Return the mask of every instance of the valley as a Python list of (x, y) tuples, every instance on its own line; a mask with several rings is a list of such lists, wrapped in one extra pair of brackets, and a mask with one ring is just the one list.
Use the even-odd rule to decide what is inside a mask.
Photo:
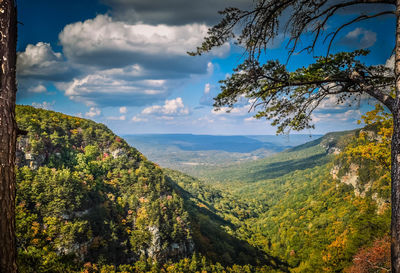
[[(353, 258), (374, 245), (384, 242), (390, 227), (390, 210), (387, 205), (388, 195), (387, 181), (383, 179), (388, 172), (371, 158), (366, 159), (351, 151), (362, 147), (362, 138), (367, 131), (371, 137), (385, 127), (380, 122), (364, 130), (331, 133), (307, 142), (308, 136), (295, 136), (293, 142), (300, 145), (289, 146), (283, 137), (267, 136), (218, 136), (168, 135), (127, 137), (129, 144), (141, 138), (142, 144), (130, 146), (124, 139), (113, 134), (106, 126), (84, 119), (26, 106), (17, 106), (17, 120), (20, 127), (29, 134), (19, 137), (17, 156), (18, 162), (17, 231), (19, 250), (20, 272), (338, 272), (356, 270), (358, 265), (353, 263)], [(188, 174), (167, 167), (160, 162), (172, 161), (172, 167), (183, 163), (183, 152), (188, 152), (186, 162), (195, 162), (198, 153), (210, 152), (209, 157), (215, 158), (214, 164), (194, 166)], [(145, 144), (152, 147), (156, 164), (150, 161), (135, 148)], [(237, 159), (265, 148), (270, 150), (259, 159)], [(388, 256), (383, 251), (375, 263), (381, 267), (387, 266)], [(229, 156), (238, 153), (238, 158), (218, 160), (218, 156)], [(178, 151), (176, 159), (167, 157), (172, 148)], [(351, 175), (355, 184), (347, 183)]]
[(206, 135), (178, 134), (145, 134), (143, 135), (127, 135), (123, 136), (128, 143), (139, 150), (152, 161), (164, 167), (179, 170), (192, 175), (201, 175), (203, 169), (217, 167), (217, 168), (235, 163), (239, 163), (252, 161), (270, 156), (284, 150), (317, 139), (323, 135), (304, 135), (300, 134), (287, 136), (281, 135), (224, 136)]

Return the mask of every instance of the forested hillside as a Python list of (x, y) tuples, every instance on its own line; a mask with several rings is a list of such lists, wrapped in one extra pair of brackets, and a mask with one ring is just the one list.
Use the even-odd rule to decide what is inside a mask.
[(160, 168), (148, 161), (136, 150), (128, 146), (125, 141), (115, 135), (103, 125), (91, 121), (24, 106), (17, 108), (17, 117), (19, 128), (29, 131), (28, 135), (19, 139), (18, 168), (17, 228), (21, 271), (59, 271), (79, 268), (80, 262), (106, 263), (119, 264), (137, 261), (141, 257), (164, 261), (169, 258), (177, 258), (189, 256), (195, 250), (188, 221), (188, 214), (184, 211), (182, 198), (177, 195), (166, 181)]
[[(19, 136), (17, 158), (18, 163), (17, 176), (18, 187), (17, 206), (17, 233), (19, 252), (19, 267), (21, 272), (66, 272), (73, 271), (98, 272), (113, 272), (118, 269), (124, 272), (159, 272), (162, 268), (168, 272), (195, 271), (206, 266), (221, 268), (235, 264), (252, 264), (270, 270), (269, 262), (263, 252), (227, 233), (224, 227), (233, 224), (216, 215), (214, 209), (205, 209), (204, 205), (191, 200), (188, 194), (178, 187), (173, 179), (166, 176), (163, 170), (154, 164), (103, 125), (87, 120), (27, 106), (18, 106), (17, 119), (19, 128), (28, 132), (26, 136)], [(242, 272), (239, 266), (224, 268), (235, 272)]]
[(388, 148), (390, 118), (378, 109), (365, 116), (367, 127), (362, 130), (328, 134), (322, 138), (261, 160), (228, 166), (223, 169), (203, 169), (203, 179), (194, 178), (177, 171), (161, 168), (150, 161), (103, 125), (88, 120), (20, 105), (16, 110), (19, 128), (28, 132), (27, 136), (20, 136), (18, 142), (18, 163), (17, 230), (20, 272), (343, 272), (377, 272), (388, 267), (389, 245), (387, 237), (390, 225), (388, 169), (384, 162), (389, 161)]
[(292, 272), (381, 272), (382, 268), (390, 269), (389, 241), (387, 237), (390, 229), (390, 151), (391, 119), (378, 105), (377, 109), (366, 114), (363, 119), (367, 125), (364, 129), (346, 132), (330, 133), (319, 139), (264, 159), (220, 168), (204, 168), (199, 177), (203, 182), (233, 195), (244, 204), (258, 208), (257, 215), (241, 220), (240, 228), (236, 231), (238, 236), (282, 261), (287, 262)]

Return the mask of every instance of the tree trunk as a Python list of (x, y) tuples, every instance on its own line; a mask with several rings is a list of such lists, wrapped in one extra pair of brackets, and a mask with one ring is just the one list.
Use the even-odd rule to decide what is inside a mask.
[(392, 272), (400, 273), (400, 112), (398, 107), (395, 108), (396, 113), (393, 113), (393, 122), (394, 130), (392, 140), (391, 154), (392, 158), (391, 181), (391, 205), (392, 209), (391, 224), (391, 256)]
[(395, 81), (396, 93), (395, 104), (392, 111), (393, 117), (393, 134), (391, 146), (391, 160), (392, 164), (391, 169), (391, 206), (392, 210), (391, 219), (391, 260), (392, 272), (400, 273), (400, 0), (397, 0), (396, 7), (396, 15), (397, 19), (396, 28), (395, 63), (395, 69), (396, 83)]
[(12, 273), (17, 272), (16, 256), (17, 258), (15, 232), (15, 203), (16, 189), (15, 166), (16, 136), (17, 128), (15, 118), (16, 84), (16, 52), (17, 30), (17, 18), (15, 0), (0, 0), (0, 101), (0, 273)]

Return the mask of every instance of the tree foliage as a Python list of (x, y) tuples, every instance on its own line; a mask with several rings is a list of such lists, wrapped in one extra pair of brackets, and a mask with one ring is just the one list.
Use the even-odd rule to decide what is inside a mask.
[(393, 131), (393, 118), (391, 114), (386, 112), (382, 106), (377, 104), (374, 109), (368, 112), (362, 116), (363, 121), (366, 125), (362, 130), (358, 131), (356, 135), (348, 145), (343, 153), (335, 159), (336, 163), (340, 166), (339, 176), (343, 175), (348, 171), (352, 164), (357, 167), (358, 180), (360, 189), (370, 186), (375, 194), (380, 198), (388, 201), (390, 197), (390, 183), (391, 161), (391, 142)]
[[(235, 229), (240, 221), (256, 215), (255, 208), (237, 201), (233, 197), (195, 183), (193, 179), (177, 172), (164, 170), (150, 161), (103, 125), (88, 120), (26, 106), (17, 106), (17, 120), (20, 127), (28, 131), (28, 135), (19, 137), (17, 179), (18, 184), (17, 209), (18, 262), (20, 272), (79, 272), (82, 268), (85, 272), (196, 272), (204, 268), (213, 272), (242, 272), (242, 265), (249, 272), (271, 271), (271, 266), (264, 253), (234, 234), (229, 232), (227, 228)], [(199, 253), (192, 257), (193, 250)]]
[(130, 147), (103, 125), (87, 120), (25, 106), (18, 106), (17, 111), (18, 126), (28, 131), (28, 135), (19, 138), (17, 181), (18, 188), (17, 203), (17, 231), (20, 272), (66, 272), (79, 269), (83, 261), (87, 262), (117, 265), (137, 261), (142, 257), (162, 261), (172, 258), (177, 260), (191, 254), (193, 250), (188, 215), (184, 209), (182, 199), (174, 190), (166, 179), (160, 167), (150, 162), (135, 149)]
[[(245, 60), (236, 68), (231, 76), (221, 82), (221, 92), (215, 99), (214, 108), (219, 109), (225, 107), (232, 108), (241, 96), (247, 97), (252, 103), (252, 107), (258, 110), (256, 117), (272, 120), (272, 124), (278, 126), (279, 133), (292, 129), (301, 130), (313, 127), (311, 114), (326, 97), (335, 96), (338, 104), (349, 103), (363, 94), (367, 94), (376, 99), (393, 111), (394, 100), (390, 95), (390, 87), (395, 83), (394, 70), (383, 66), (369, 66), (361, 62), (358, 57), (367, 55), (369, 51), (361, 50), (329, 54), (331, 45), (339, 32), (345, 27), (354, 23), (384, 15), (394, 14), (395, 1), (378, 1), (374, 0), (364, 1), (344, 1), (340, 2), (324, 0), (313, 1), (295, 0), (282, 1), (278, 0), (257, 0), (252, 10), (240, 10), (236, 8), (228, 8), (220, 13), (224, 16), (220, 23), (209, 29), (208, 35), (201, 46), (190, 55), (202, 54), (231, 40), (235, 37), (235, 33), (240, 33), (236, 39), (236, 43), (245, 49)], [(322, 38), (330, 40), (326, 56), (316, 58), (315, 63), (292, 72), (288, 71), (285, 65), (276, 60), (260, 61), (261, 54), (265, 52), (269, 44), (282, 31), (289, 39), (287, 46), (290, 56), (299, 49), (299, 42), (302, 37), (312, 37), (312, 42), (306, 49), (311, 53)], [(332, 22), (332, 17), (342, 10), (348, 8), (378, 3), (387, 5), (387, 10), (376, 13), (372, 12), (365, 14), (357, 15), (351, 20), (339, 26), (332, 33), (325, 33), (327, 24)], [(287, 22), (282, 29), (281, 23), (286, 18)]]
[[(225, 169), (225, 181), (209, 180), (215, 186), (220, 186), (223, 190), (173, 170), (164, 170), (146, 159), (103, 125), (53, 112), (23, 106), (17, 108), (17, 117), (20, 127), (28, 130), (28, 135), (19, 139), (19, 167), (17, 171), (18, 190), (17, 203), (17, 234), (19, 251), (20, 272), (275, 272), (284, 272), (289, 267), (292, 272), (329, 271), (340, 270), (350, 267), (354, 256), (376, 239), (383, 237), (389, 229), (390, 211), (386, 208), (380, 211), (372, 195), (377, 192), (380, 198), (387, 198), (387, 185), (379, 184), (370, 188), (370, 192), (363, 197), (355, 195), (352, 186), (338, 183), (330, 174), (332, 156), (325, 153), (333, 147), (345, 149), (341, 155), (348, 164), (358, 162), (352, 151), (363, 150), (364, 142), (360, 140), (361, 133), (336, 133), (292, 149), (245, 168)], [(364, 132), (384, 132), (391, 117), (377, 110), (365, 115), (368, 124)], [(371, 160), (364, 170), (370, 174), (374, 170), (381, 171), (379, 160)], [(180, 252), (194, 242), (196, 254)], [(289, 166), (282, 174), (281, 168)]]

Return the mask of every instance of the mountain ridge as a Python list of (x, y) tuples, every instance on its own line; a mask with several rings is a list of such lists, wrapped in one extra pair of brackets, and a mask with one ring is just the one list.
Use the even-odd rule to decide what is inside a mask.
[[(353, 164), (363, 162), (348, 156), (348, 147), (356, 147), (360, 131), (328, 134), (320, 139), (256, 161), (232, 165), (201, 180), (174, 170), (165, 169), (151, 162), (123, 139), (115, 135), (105, 126), (88, 120), (26, 106), (17, 106), (17, 120), (21, 129), (28, 131), (28, 135), (19, 137), (17, 160), (18, 164), (17, 229), (20, 272), (101, 272), (136, 272), (222, 272), (314, 272), (347, 270), (358, 251), (385, 237), (390, 227), (390, 211), (385, 206), (379, 211), (378, 199), (373, 197), (376, 191), (380, 199), (386, 196), (385, 180), (368, 188), (363, 186), (375, 181), (365, 181), (365, 174), (375, 169), (378, 176), (383, 171), (372, 161), (355, 172), (357, 184), (343, 183), (340, 178)], [(336, 165), (343, 169), (335, 179), (331, 171)], [(359, 182), (366, 194), (355, 194)]]
[(20, 136), (18, 142), (17, 161), (18, 165), (17, 174), (18, 193), (17, 200), (17, 232), (19, 248), (19, 261), (21, 272), (64, 272), (77, 270), (85, 264), (111, 264), (116, 265), (144, 263), (149, 260), (161, 264), (187, 259), (198, 253), (210, 261), (228, 266), (234, 264), (250, 264), (269, 267), (263, 253), (239, 238), (227, 233), (223, 226), (232, 224), (222, 220), (211, 210), (204, 211), (200, 206), (186, 199), (183, 193), (159, 166), (149, 161), (136, 149), (131, 147), (121, 138), (115, 135), (105, 126), (86, 119), (77, 118), (59, 113), (26, 106), (17, 106), (17, 126), (29, 133), (25, 136)]

